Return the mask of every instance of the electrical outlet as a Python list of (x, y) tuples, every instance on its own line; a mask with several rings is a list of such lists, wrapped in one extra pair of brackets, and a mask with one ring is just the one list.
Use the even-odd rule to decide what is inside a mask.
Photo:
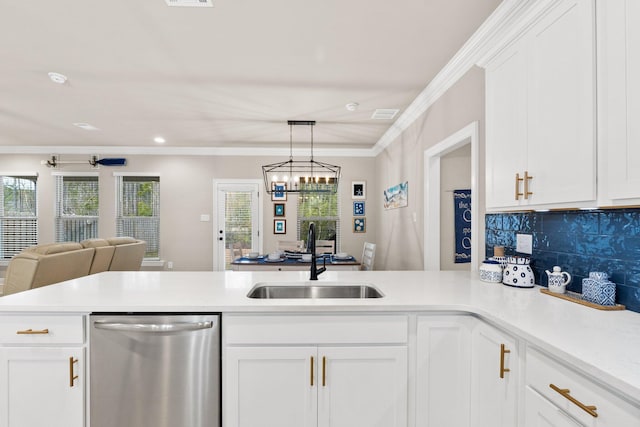
[(517, 240), (516, 251), (521, 253), (532, 254), (532, 234), (516, 234)]
[(168, 270), (172, 270), (173, 268), (173, 263), (172, 261), (168, 261), (167, 264), (167, 268)]

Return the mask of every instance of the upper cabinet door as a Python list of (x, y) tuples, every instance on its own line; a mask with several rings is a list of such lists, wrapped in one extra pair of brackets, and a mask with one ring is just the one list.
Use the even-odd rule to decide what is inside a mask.
[(526, 167), (527, 141), (526, 129), (527, 125), (526, 68), (526, 54), (522, 43), (517, 43), (502, 52), (486, 70), (486, 198), (488, 207), (504, 207), (519, 206), (524, 199), (516, 194), (523, 188), (521, 182), (517, 181), (516, 174), (522, 175)]
[(593, 207), (596, 200), (596, 141), (595, 8), (593, 0), (560, 0), (549, 4), (549, 8), (536, 21), (523, 26), (523, 33), (491, 60), (486, 69), (486, 198), (488, 211), (529, 208)]
[(595, 201), (596, 195), (595, 95), (596, 91), (595, 72), (595, 8), (593, 0), (563, 0), (531, 29), (528, 41), (529, 62), (528, 117), (528, 169), (533, 178), (529, 185), (531, 205)]
[(638, 204), (640, 200), (640, 119), (640, 42), (640, 2), (636, 0), (608, 0), (598, 2), (598, 37), (599, 129), (600, 155), (603, 159), (599, 166), (601, 178), (599, 205), (615, 205)]

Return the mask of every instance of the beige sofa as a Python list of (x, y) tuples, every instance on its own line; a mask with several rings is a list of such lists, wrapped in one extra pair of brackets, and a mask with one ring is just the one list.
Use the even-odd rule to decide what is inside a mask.
[(55, 243), (32, 246), (13, 257), (9, 263), (5, 276), (3, 294), (7, 295), (100, 272), (111, 270), (124, 271), (139, 270), (146, 250), (146, 242), (129, 237), (120, 237), (109, 239), (89, 239), (79, 243), (73, 242)]

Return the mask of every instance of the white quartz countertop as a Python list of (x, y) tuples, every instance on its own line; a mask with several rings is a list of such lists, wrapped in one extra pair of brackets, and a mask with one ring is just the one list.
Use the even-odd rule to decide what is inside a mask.
[(307, 281), (309, 272), (107, 272), (0, 298), (0, 313), (15, 312), (71, 312), (78, 313), (101, 312), (220, 312), (224, 313), (393, 312), (433, 312), (450, 311), (471, 313), (518, 335), (527, 341), (589, 374), (604, 385), (617, 390), (640, 403), (640, 314), (628, 311), (601, 311), (542, 294), (538, 288), (520, 289), (478, 281), (476, 273), (460, 272), (385, 271), (328, 271), (321, 275), (318, 284), (330, 282), (373, 284), (384, 293), (385, 297), (377, 299), (295, 299), (263, 300), (246, 298), (246, 294), (258, 282), (294, 282)]

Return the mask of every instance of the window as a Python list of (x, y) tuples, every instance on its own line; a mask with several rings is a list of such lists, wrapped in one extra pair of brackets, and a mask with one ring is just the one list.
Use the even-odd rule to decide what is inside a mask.
[(308, 229), (311, 222), (315, 223), (316, 227), (316, 239), (321, 240), (334, 240), (336, 250), (338, 249), (340, 232), (339, 209), (339, 193), (327, 192), (329, 193), (299, 193), (298, 198), (298, 239), (306, 242)]
[(128, 236), (147, 241), (147, 247), (145, 255), (146, 259), (159, 258), (160, 197), (160, 176), (116, 176), (118, 201), (117, 205), (116, 232), (118, 236)]
[(0, 193), (0, 259), (9, 259), (27, 247), (37, 244), (38, 226), (36, 190), (37, 186), (37, 176), (16, 176), (0, 175), (2, 186)]
[(74, 241), (79, 242), (85, 239), (98, 237), (99, 199), (98, 174), (87, 174), (79, 175), (68, 173), (56, 174), (56, 204), (55, 208), (56, 222), (56, 242)]

